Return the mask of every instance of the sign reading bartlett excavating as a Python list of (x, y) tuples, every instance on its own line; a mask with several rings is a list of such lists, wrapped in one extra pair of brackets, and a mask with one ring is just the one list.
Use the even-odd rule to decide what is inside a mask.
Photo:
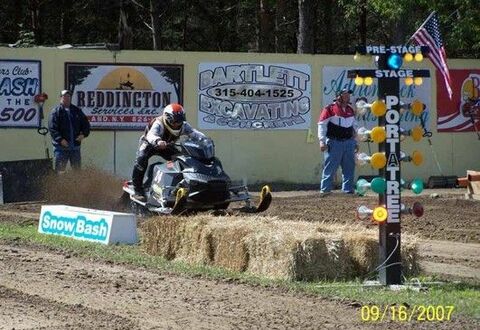
[[(351, 102), (354, 107), (358, 98), (363, 97), (367, 99), (367, 103), (372, 103), (377, 99), (378, 81), (374, 79), (372, 85), (355, 85), (354, 80), (347, 77), (348, 67), (337, 67), (325, 66), (323, 69), (323, 89), (322, 93), (323, 107), (334, 101), (335, 96), (335, 92), (344, 88), (352, 90)], [(420, 86), (413, 85), (408, 86), (403, 83), (404, 79), (400, 79), (400, 97), (402, 101), (407, 104), (411, 103), (414, 99), (422, 100), (426, 107), (425, 111), (422, 112), (422, 121), (419, 117), (414, 115), (409, 111), (402, 112), (400, 120), (402, 129), (409, 130), (421, 124), (423, 119), (426, 128), (430, 127), (431, 91), (431, 84), (430, 79), (425, 79)], [(370, 111), (366, 111), (365, 115), (357, 116), (359, 127), (363, 127), (370, 129), (378, 125), (378, 118), (373, 115)], [(382, 72), (392, 70), (376, 70)]]
[(183, 65), (153, 64), (109, 64), (87, 63), (65, 63), (65, 83), (67, 88), (73, 91), (72, 103), (80, 107), (87, 116), (93, 129), (144, 129), (146, 123), (155, 117), (161, 115), (164, 107), (170, 103), (183, 103)]
[(306, 129), (310, 127), (311, 107), (311, 69), (309, 65), (301, 64), (246, 64), (224, 63), (199, 63), (199, 70), (198, 92), (199, 98), (199, 128), (204, 129)]
[(41, 233), (65, 236), (81, 240), (84, 240), (106, 244), (117, 243), (121, 243), (132, 244), (137, 242), (136, 225), (136, 215), (130, 214), (90, 209), (60, 205), (46, 205), (41, 208), (38, 231)]
[(37, 106), (34, 102), (34, 96), (41, 91), (41, 66), (40, 61), (18, 60), (0, 60), (0, 127), (38, 127), (40, 122), (40, 113)]

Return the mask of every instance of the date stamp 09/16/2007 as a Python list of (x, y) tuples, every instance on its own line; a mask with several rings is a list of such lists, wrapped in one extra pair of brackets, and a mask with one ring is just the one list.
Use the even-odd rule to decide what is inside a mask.
[(360, 308), (360, 317), (363, 322), (376, 322), (389, 321), (406, 322), (415, 321), (420, 322), (451, 321), (454, 310), (455, 309), (453, 305), (414, 305), (410, 306), (402, 305), (398, 306), (394, 305), (378, 306), (380, 305), (365, 305)]

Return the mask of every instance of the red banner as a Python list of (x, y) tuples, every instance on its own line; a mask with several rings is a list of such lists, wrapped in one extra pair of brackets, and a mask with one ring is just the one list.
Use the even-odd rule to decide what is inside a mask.
[(88, 120), (92, 123), (148, 123), (153, 119), (157, 117), (155, 116), (140, 116), (124, 115), (120, 116), (114, 115), (100, 115), (96, 116), (87, 116)]
[(437, 107), (438, 111), (437, 118), (437, 128), (438, 132), (471, 132), (480, 130), (480, 70), (466, 69), (468, 70), (450, 70), (450, 74), (452, 82), (453, 97), (450, 101), (445, 87), (443, 78), (437, 70)]

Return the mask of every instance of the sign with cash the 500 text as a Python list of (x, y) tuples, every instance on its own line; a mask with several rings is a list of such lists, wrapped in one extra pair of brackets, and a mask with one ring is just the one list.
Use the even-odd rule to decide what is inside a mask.
[(37, 105), (34, 101), (34, 96), (38, 94), (41, 90), (41, 65), (40, 61), (30, 60), (0, 60), (0, 127), (21, 127), (25, 128), (38, 127), (40, 122), (40, 112)]

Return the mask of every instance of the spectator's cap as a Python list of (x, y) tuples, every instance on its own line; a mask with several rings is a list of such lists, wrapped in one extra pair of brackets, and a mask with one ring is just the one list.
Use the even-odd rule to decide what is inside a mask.
[(72, 96), (72, 92), (69, 90), (63, 90), (60, 92), (60, 96), (64, 96), (68, 94), (68, 95)]
[(343, 89), (342, 89), (336, 92), (336, 96), (338, 97), (343, 94), (345, 93), (352, 94), (353, 94), (353, 90), (350, 90), (345, 88)]

